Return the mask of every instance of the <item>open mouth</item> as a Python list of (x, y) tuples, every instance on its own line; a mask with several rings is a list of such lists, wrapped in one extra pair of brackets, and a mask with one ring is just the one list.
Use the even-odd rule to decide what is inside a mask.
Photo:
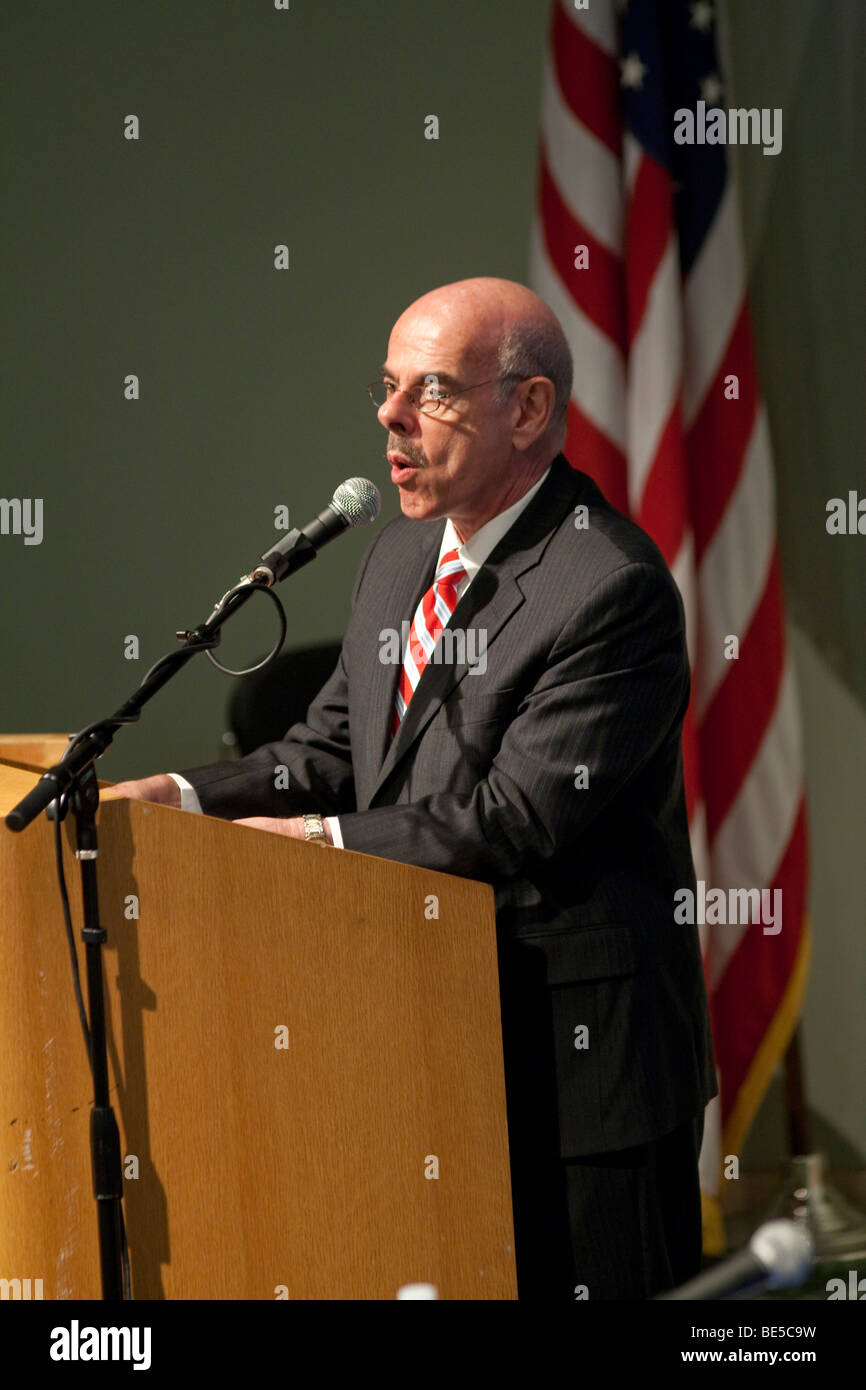
[(391, 466), (391, 481), (396, 484), (400, 484), (410, 478), (416, 470), (417, 466), (397, 453), (389, 452), (387, 456), (387, 460)]

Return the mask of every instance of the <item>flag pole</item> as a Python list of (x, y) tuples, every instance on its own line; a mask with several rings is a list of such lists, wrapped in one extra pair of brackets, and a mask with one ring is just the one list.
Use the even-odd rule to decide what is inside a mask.
[(784, 1057), (784, 1080), (790, 1151), (787, 1174), (780, 1190), (767, 1212), (773, 1217), (786, 1217), (803, 1226), (814, 1241), (816, 1260), (831, 1262), (844, 1259), (866, 1259), (866, 1216), (839, 1194), (826, 1180), (826, 1156), (812, 1150), (811, 1120), (806, 1099), (805, 1073), (798, 1026), (794, 1031)]

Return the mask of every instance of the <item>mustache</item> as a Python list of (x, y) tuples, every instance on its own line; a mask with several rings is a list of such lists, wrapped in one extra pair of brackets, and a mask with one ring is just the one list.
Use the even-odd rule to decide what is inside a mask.
[(427, 461), (422, 451), (405, 440), (389, 435), (386, 452), (398, 452), (412, 464), (418, 467), (426, 467)]

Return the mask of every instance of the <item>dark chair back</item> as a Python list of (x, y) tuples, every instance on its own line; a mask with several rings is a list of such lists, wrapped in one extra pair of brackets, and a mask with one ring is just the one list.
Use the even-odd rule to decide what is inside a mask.
[(293, 724), (304, 719), (310, 704), (334, 670), (340, 653), (340, 642), (284, 652), (265, 668), (238, 679), (228, 705), (228, 723), (242, 757), (265, 743), (282, 738)]

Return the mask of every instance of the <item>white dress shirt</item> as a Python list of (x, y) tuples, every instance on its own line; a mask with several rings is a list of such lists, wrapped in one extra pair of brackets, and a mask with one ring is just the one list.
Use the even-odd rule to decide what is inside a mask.
[[(456, 549), (458, 557), (467, 574), (467, 582), (461, 592), (462, 597), (489, 556), (539, 490), (549, 474), (549, 467), (518, 501), (483, 525), (467, 542), (461, 544), (451, 518), (447, 519), (437, 561), (437, 567), (446, 553)], [(197, 794), (189, 782), (179, 774), (169, 773), (181, 790), (181, 809), (201, 814), (202, 810)], [(329, 827), (336, 847), (343, 847), (338, 817), (333, 816), (324, 818)]]

